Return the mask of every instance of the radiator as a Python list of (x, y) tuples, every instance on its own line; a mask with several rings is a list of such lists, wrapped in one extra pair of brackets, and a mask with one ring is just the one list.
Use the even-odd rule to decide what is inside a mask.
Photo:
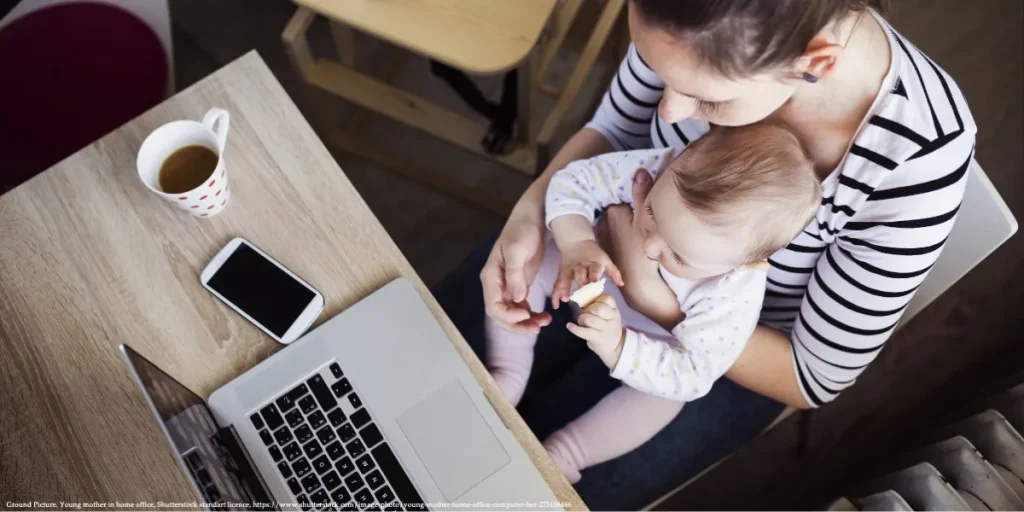
[(851, 486), (843, 495), (824, 508), (835, 511), (878, 511), (969, 510), (978, 511), (1001, 510), (1024, 510), (1024, 383), (976, 404), (982, 412), (924, 434), (920, 439), (937, 441), (923, 447), (894, 457), (892, 466), (900, 469)]

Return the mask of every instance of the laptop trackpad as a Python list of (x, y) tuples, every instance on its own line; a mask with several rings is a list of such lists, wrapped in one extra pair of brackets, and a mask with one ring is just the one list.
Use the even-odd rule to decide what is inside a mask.
[(453, 380), (425, 399), (408, 409), (397, 418), (399, 426), (447, 501), (453, 501), (482, 481), (509, 463), (510, 458), (487, 424), (459, 381)]

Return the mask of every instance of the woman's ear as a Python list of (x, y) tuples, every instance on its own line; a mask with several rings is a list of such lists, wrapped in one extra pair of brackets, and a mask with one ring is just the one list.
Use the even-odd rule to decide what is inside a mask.
[(795, 70), (798, 76), (813, 77), (813, 81), (826, 77), (834, 71), (837, 62), (844, 50), (843, 46), (822, 37), (815, 37), (808, 45), (803, 55), (797, 61)]

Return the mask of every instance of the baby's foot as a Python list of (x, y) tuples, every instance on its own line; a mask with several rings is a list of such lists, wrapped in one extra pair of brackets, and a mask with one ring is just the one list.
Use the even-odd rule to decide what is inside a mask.
[(572, 448), (573, 443), (570, 437), (562, 431), (558, 431), (551, 435), (543, 444), (550, 457), (554, 460), (562, 473), (571, 484), (579, 482), (581, 478), (580, 468), (576, 462), (582, 458), (580, 454), (575, 454)]

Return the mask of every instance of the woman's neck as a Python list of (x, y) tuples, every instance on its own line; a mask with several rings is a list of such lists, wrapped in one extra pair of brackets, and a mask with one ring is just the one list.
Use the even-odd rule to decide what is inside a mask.
[(814, 158), (820, 173), (827, 175), (839, 164), (862, 121), (870, 109), (888, 72), (891, 60), (888, 38), (879, 22), (869, 12), (853, 12), (822, 31), (832, 35), (845, 49), (837, 59), (833, 72), (815, 83), (802, 84), (792, 98), (773, 116), (796, 132)]
[(859, 110), (865, 101), (870, 105), (876, 96), (891, 62), (888, 40), (877, 20), (869, 12), (853, 12), (824, 30), (835, 34), (836, 42), (844, 47), (844, 51), (838, 56), (832, 72), (815, 83), (802, 84), (790, 102), (796, 109), (814, 108), (819, 115), (829, 118), (845, 118)]

